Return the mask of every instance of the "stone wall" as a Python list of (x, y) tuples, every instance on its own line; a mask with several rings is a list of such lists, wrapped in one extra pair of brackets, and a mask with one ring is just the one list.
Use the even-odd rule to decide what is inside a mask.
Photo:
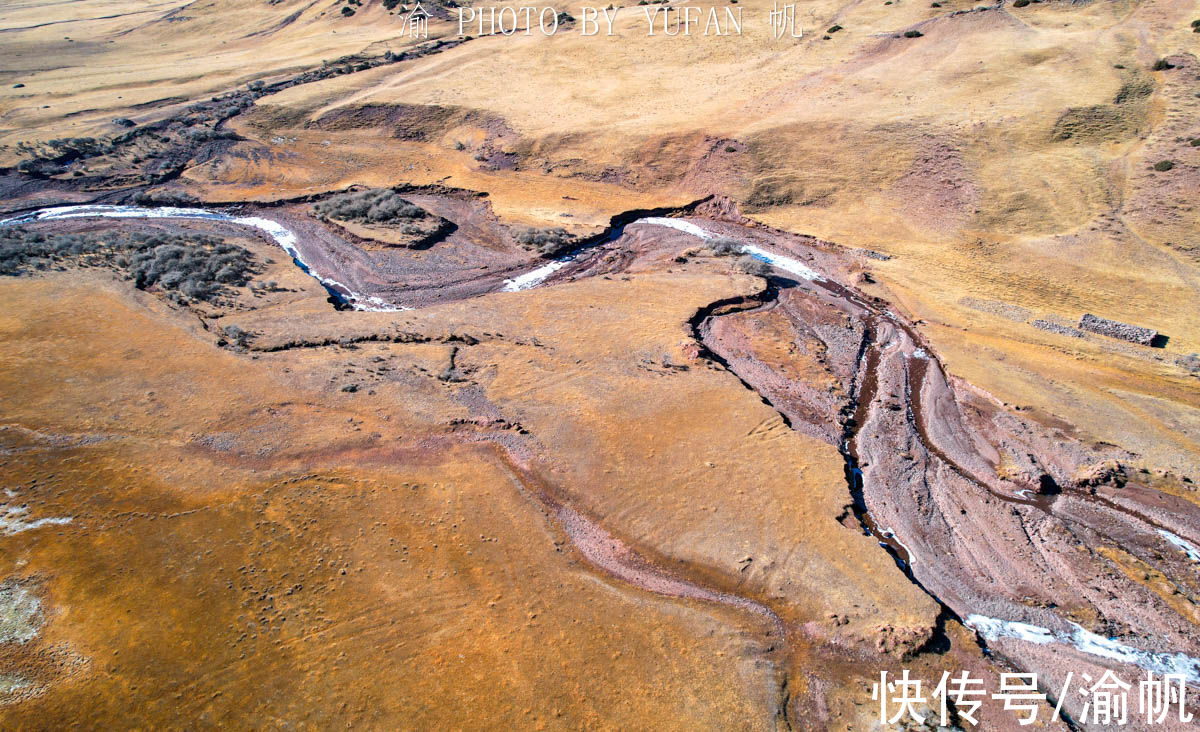
[(1158, 336), (1158, 331), (1146, 328), (1122, 323), (1088, 314), (1083, 314), (1079, 326), (1083, 330), (1143, 345), (1150, 346)]

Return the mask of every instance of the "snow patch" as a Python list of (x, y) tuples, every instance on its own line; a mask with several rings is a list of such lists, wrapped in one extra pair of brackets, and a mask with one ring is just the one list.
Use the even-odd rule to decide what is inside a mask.
[(64, 525), (72, 522), (72, 517), (58, 517), (38, 519), (30, 521), (25, 518), (29, 508), (23, 506), (0, 506), (0, 532), (5, 536), (9, 536), (35, 529), (48, 525)]
[(795, 259), (772, 253), (753, 245), (743, 245), (740, 250), (775, 267), (810, 281), (823, 281), (823, 277), (805, 265)]
[(563, 259), (554, 261), (511, 279), (506, 280), (501, 291), (512, 292), (530, 289), (539, 285), (543, 282), (552, 274), (565, 266), (569, 259)]
[(1199, 549), (1182, 538), (1172, 533), (1165, 530), (1159, 529), (1159, 533), (1170, 543), (1180, 548), (1188, 557), (1191, 561), (1200, 563), (1200, 549)]
[(916, 554), (905, 544), (899, 539), (893, 530), (890, 527), (881, 532), (882, 536), (896, 542), (899, 546), (903, 548), (906, 553), (908, 558), (908, 562), (910, 566), (915, 565), (916, 561)]
[(0, 696), (10, 695), (21, 690), (31, 686), (30, 682), (22, 677), (11, 674), (0, 674)]
[(13, 642), (22, 644), (36, 637), (41, 621), (41, 603), (37, 596), (32, 593), (21, 584), (14, 581), (8, 581), (0, 585), (0, 644)]
[[(824, 280), (819, 274), (794, 258), (779, 255), (754, 245), (743, 245), (739, 250), (780, 269), (810, 281)], [(634, 224), (645, 224), (662, 226), (678, 230), (706, 241), (718, 238), (716, 234), (707, 231), (694, 223), (680, 219), (660, 217), (648, 217), (634, 221)]]
[(678, 230), (704, 240), (710, 240), (718, 237), (707, 231), (695, 224), (681, 219), (661, 217), (647, 217), (633, 221), (633, 224), (644, 224), (662, 226)]
[(1160, 674), (1174, 674), (1182, 676), (1188, 684), (1200, 685), (1200, 660), (1181, 653), (1156, 653), (1135, 648), (1091, 632), (1073, 623), (1072, 633), (1054, 632), (1048, 629), (1016, 621), (1005, 621), (971, 613), (966, 620), (966, 625), (974, 630), (986, 640), (993, 641), (999, 638), (1012, 638), (1042, 645), (1053, 643), (1068, 645), (1086, 654), (1105, 659), (1131, 665)]

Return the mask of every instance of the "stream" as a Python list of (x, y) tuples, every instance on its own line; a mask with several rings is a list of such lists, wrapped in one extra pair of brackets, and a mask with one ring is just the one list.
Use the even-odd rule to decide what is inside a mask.
[[(1071, 622), (1071, 632), (1058, 632), (1018, 621), (998, 619), (970, 612), (963, 622), (983, 641), (1011, 638), (1038, 644), (1058, 643), (1094, 657), (1131, 665), (1154, 673), (1179, 675), (1189, 684), (1200, 685), (1200, 660), (1182, 653), (1157, 653), (1136, 648), (1091, 632)], [(841, 449), (854, 512), (864, 530), (892, 555), (903, 572), (947, 611), (957, 614), (913, 576), (914, 553), (890, 527), (881, 528), (868, 512), (863, 496), (863, 474), (860, 470), (856, 446), (858, 429), (865, 423), (867, 410), (874, 397), (879, 356), (877, 345), (872, 343), (877, 323), (872, 320), (868, 325), (861, 384), (852, 385), (854, 415), (848, 422)], [(999, 493), (969, 474), (938, 449), (922, 425), (923, 417), (919, 396), (925, 370), (942, 366), (925, 348), (917, 348), (906, 360), (914, 413), (922, 440), (930, 451), (954, 470), (1005, 502), (1026, 505), (1051, 513), (1052, 500), (1042, 495), (1019, 498)], [(749, 244), (742, 244), (740, 250), (791, 274), (800, 276), (837, 296), (871, 312), (875, 311), (847, 288), (820, 275), (799, 262)], [(1144, 522), (1193, 561), (1200, 561), (1200, 551), (1184, 539), (1163, 529), (1155, 522), (1137, 512), (1122, 508), (1122, 512)], [(645, 218), (635, 223), (665, 226), (709, 241), (719, 237), (693, 223), (679, 219)], [(870, 316), (885, 318), (919, 344), (915, 334), (892, 313), (888, 311)]]
[[(179, 219), (218, 222), (254, 229), (268, 236), (290, 256), (297, 267), (320, 283), (337, 303), (350, 309), (364, 311), (393, 311), (409, 309), (374, 297), (354, 292), (344, 284), (314, 270), (301, 256), (296, 234), (276, 221), (256, 216), (241, 216), (198, 208), (107, 205), (74, 205), (48, 208), (1, 220), (0, 226), (81, 218)], [(1181, 654), (1154, 653), (1127, 646), (1074, 625), (1072, 632), (1059, 632), (1017, 621), (997, 619), (978, 614), (967, 614), (965, 622), (983, 640), (1010, 638), (1038, 644), (1055, 643), (1070, 646), (1085, 654), (1158, 672), (1180, 674), (1191, 684), (1200, 685), (1200, 660)], [(854, 415), (847, 428), (842, 451), (855, 514), (863, 528), (893, 555), (903, 572), (919, 585), (912, 573), (914, 554), (891, 528), (879, 528), (869, 514), (863, 497), (863, 478), (855, 452), (856, 430), (865, 422), (865, 411), (871, 402), (879, 351), (867, 342), (862, 382), (854, 391)], [(871, 312), (875, 311), (845, 287), (830, 280), (797, 260), (753, 245), (739, 242), (739, 250), (791, 275), (813, 283)], [(671, 228), (707, 242), (721, 237), (688, 220), (647, 215), (611, 230), (591, 244), (617, 239), (628, 225), (650, 225)], [(583, 247), (506, 281), (501, 290), (512, 292), (536, 288), (590, 247)], [(1005, 501), (1035, 506), (1050, 513), (1050, 502), (1043, 496), (1017, 498), (996, 493), (944, 456), (921, 429), (930, 451), (953, 469)], [(938, 362), (923, 349), (918, 349), (909, 360), (923, 363), (909, 372), (915, 382), (913, 390), (918, 429), (922, 427), (919, 400), (921, 378), (926, 368)], [(1184, 552), (1191, 561), (1200, 562), (1200, 551), (1187, 541), (1149, 521), (1167, 543)], [(701, 598), (728, 604), (742, 604), (718, 592), (714, 596)], [(611, 572), (613, 563), (588, 554), (590, 560)], [(889, 312), (881, 314), (915, 339), (906, 327)], [(773, 616), (772, 612), (754, 603), (750, 609), (756, 614)], [(665, 593), (688, 597), (690, 592), (673, 586)], [(566, 521), (568, 527), (581, 525), (579, 521)]]

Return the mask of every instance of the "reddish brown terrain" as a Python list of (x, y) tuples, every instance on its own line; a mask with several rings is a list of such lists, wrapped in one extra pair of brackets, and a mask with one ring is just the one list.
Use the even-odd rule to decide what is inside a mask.
[[(1200, 716), (1200, 330), (1195, 249), (1200, 80), (1186, 2), (812, 6), (809, 22), (831, 30), (794, 42), (717, 39), (708, 47), (594, 39), (459, 38), (440, 4), (427, 42), (396, 35), (396, 9), (372, 2), (125, 6), (84, 1), (53, 9), (0, 9), (0, 45), (13, 60), (0, 113), (0, 587), (0, 729), (353, 727), (423, 729), (939, 729), (935, 686), (945, 673), (969, 672), (989, 691), (978, 708), (951, 702), (943, 728), (1025, 729), (999, 692), (1002, 674), (1037, 674), (1037, 729), (1103, 729), (1079, 684), (1110, 672), (1131, 684), (1129, 729), (1193, 729), (1175, 712), (1154, 725), (1135, 713), (1140, 678), (1171, 673)], [(879, 675), (920, 678), (927, 693), (910, 718), (880, 722)], [(559, 84), (534, 89), (522, 69), (553, 65)], [(463, 82), (462, 69), (488, 70), (488, 90)], [(582, 79), (601, 62), (616, 70), (595, 85)]]

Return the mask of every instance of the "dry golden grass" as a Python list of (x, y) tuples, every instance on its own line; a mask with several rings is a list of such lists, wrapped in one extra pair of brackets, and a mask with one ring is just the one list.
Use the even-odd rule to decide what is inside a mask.
[[(238, 355), (217, 348), (195, 321), (101, 272), (70, 272), (2, 283), (0, 391), (20, 398), (6, 402), (4, 471), (34, 517), (72, 516), (73, 522), (7, 537), (1, 575), (35, 583), (48, 614), (34, 648), (6, 667), (45, 688), (39, 697), (3, 709), (5, 724), (155, 725), (181, 719), (238, 725), (267, 720), (317, 725), (345, 719), (373, 725), (591, 725), (760, 728), (771, 724), (775, 678), (763, 620), (736, 608), (656, 596), (592, 569), (528, 494), (508, 457), (488, 441), (455, 439), (450, 419), (470, 416), (457, 389), (433, 378), (448, 348), (438, 344), (377, 344)], [(496, 332), (505, 337), (459, 350), (459, 367), (473, 371), (485, 401), (525, 426), (540, 446), (533, 473), (612, 533), (680, 574), (762, 601), (803, 631), (782, 651), (795, 693), (817, 678), (856, 694), (873, 671), (845, 663), (817, 672), (832, 637), (872, 655), (883, 638), (924, 638), (937, 610), (866, 537), (836, 521), (847, 500), (837, 451), (784, 428), (776, 415), (728, 374), (695, 362), (683, 372), (662, 365), (683, 362), (684, 321), (699, 304), (757, 287), (749, 277), (641, 275), (628, 282), (600, 280), (395, 314), (314, 312), (295, 322), (295, 306), (322, 299), (314, 285), (278, 295), (278, 305), (227, 318), (257, 331), (296, 327), (305, 337), (401, 324), (411, 332)], [(339, 391), (345, 364), (360, 372), (375, 354), (406, 374), (353, 395)], [(849, 720), (862, 712), (848, 702), (833, 711)], [(587, 315), (591, 332), (574, 327)]]

